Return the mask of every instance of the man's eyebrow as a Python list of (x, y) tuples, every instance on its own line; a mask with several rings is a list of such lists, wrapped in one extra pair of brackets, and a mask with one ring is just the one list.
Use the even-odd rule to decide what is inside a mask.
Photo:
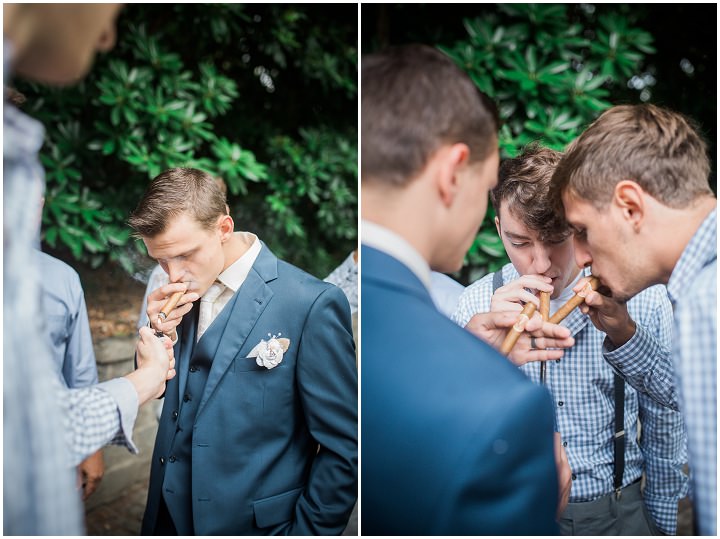
[(532, 239), (528, 236), (509, 231), (504, 231), (504, 234), (508, 237), (512, 239), (518, 239), (528, 240)]

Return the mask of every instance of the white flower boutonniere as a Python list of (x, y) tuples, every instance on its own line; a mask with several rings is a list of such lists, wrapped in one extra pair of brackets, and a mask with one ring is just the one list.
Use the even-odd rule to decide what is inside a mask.
[(275, 367), (281, 363), (284, 354), (288, 349), (290, 344), (290, 340), (286, 338), (278, 338), (283, 334), (280, 333), (276, 336), (268, 333), (269, 341), (262, 340), (252, 350), (247, 357), (255, 357), (258, 365), (271, 369)]

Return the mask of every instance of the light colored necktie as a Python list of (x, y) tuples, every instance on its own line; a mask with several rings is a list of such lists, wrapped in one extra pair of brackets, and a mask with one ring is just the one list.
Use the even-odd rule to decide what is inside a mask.
[(198, 324), (197, 338), (199, 341), (200, 338), (211, 324), (213, 320), (213, 310), (214, 304), (217, 299), (225, 289), (225, 285), (221, 284), (216, 281), (205, 293), (201, 298), (200, 303), (199, 319)]

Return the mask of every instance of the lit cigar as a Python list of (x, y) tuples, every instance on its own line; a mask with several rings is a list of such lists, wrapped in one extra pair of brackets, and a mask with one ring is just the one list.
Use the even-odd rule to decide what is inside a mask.
[(585, 298), (591, 290), (597, 290), (600, 281), (594, 277), (590, 277), (590, 279), (582, 290), (565, 303), (549, 320), (550, 323), (558, 324), (571, 312), (585, 301)]
[(158, 323), (160, 323), (167, 318), (167, 316), (175, 307), (179, 301), (182, 296), (184, 295), (185, 291), (180, 291), (171, 295), (170, 297), (161, 310), (158, 314)]
[(500, 351), (502, 354), (507, 356), (523, 332), (527, 323), (535, 312), (537, 307), (534, 303), (531, 302), (526, 304), (518, 318), (517, 322), (513, 326), (508, 332), (501, 346)]

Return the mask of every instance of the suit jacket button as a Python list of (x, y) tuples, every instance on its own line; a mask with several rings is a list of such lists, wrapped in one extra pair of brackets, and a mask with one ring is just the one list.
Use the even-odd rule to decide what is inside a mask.
[(178, 411), (176, 410), (175, 409), (172, 413), (172, 417), (175, 421), (178, 417)]
[(169, 462), (173, 463), (177, 460), (175, 456), (173, 455), (171, 456), (170, 456), (168, 460), (169, 460)]
[(190, 372), (192, 373), (197, 372), (198, 369), (197, 366), (193, 365), (191, 365), (189, 369)]
[(189, 394), (185, 394), (182, 401), (187, 402), (191, 400), (191, 396)]
[(160, 464), (163, 465), (164, 465), (165, 461), (165, 458), (164, 457), (160, 457), (159, 460)]

